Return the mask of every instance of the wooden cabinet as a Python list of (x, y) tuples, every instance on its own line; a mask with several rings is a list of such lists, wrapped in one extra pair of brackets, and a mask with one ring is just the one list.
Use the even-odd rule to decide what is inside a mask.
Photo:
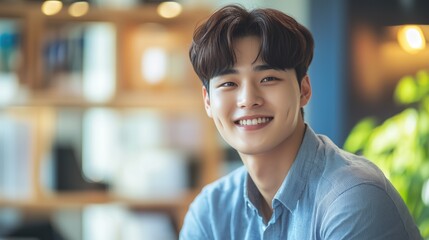
[[(0, 95), (0, 177), (0, 208), (14, 208), (26, 211), (42, 211), (51, 212), (66, 208), (81, 209), (93, 204), (120, 203), (136, 211), (161, 211), (169, 213), (175, 218), (177, 229), (181, 226), (188, 205), (201, 187), (219, 177), (219, 166), (222, 156), (215, 128), (204, 112), (199, 81), (193, 71), (188, 59), (188, 49), (194, 28), (210, 12), (206, 9), (185, 10), (177, 18), (165, 19), (156, 14), (156, 5), (126, 10), (91, 8), (88, 14), (78, 18), (70, 16), (64, 11), (52, 16), (47, 16), (42, 13), (38, 4), (2, 4), (0, 11), (0, 68)], [(52, 166), (65, 159), (54, 154), (59, 145), (68, 147), (73, 150), (79, 175), (88, 182), (105, 184), (104, 188), (82, 188), (58, 189), (58, 166)], [(158, 194), (149, 194), (156, 189)]]

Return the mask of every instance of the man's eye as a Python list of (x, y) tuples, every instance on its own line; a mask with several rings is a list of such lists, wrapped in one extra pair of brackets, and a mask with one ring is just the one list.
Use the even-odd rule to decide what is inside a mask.
[(220, 87), (232, 87), (236, 85), (235, 83), (231, 82), (227, 82), (220, 84), (219, 88)]
[(278, 80), (278, 78), (274, 77), (267, 77), (263, 79), (262, 78), (261, 82), (266, 82)]

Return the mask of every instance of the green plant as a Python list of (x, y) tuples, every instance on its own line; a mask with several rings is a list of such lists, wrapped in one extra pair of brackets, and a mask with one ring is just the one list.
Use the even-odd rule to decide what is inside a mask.
[(429, 119), (429, 71), (419, 71), (415, 77), (411, 76), (405, 76), (399, 82), (395, 90), (394, 96), (396, 102), (404, 107), (404, 110), (379, 124), (374, 117), (368, 117), (360, 121), (352, 130), (346, 140), (344, 145), (344, 149), (351, 152), (363, 155), (379, 166), (386, 176), (396, 188), (404, 200), (421, 232), (425, 239), (429, 239)]

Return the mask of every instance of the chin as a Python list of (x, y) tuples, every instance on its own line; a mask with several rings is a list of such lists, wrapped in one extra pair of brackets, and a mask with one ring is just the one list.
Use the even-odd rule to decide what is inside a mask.
[(266, 149), (260, 146), (256, 146), (246, 145), (247, 146), (236, 147), (236, 148), (234, 147), (238, 153), (239, 152), (240, 154), (251, 155), (255, 155), (263, 153), (267, 151)]

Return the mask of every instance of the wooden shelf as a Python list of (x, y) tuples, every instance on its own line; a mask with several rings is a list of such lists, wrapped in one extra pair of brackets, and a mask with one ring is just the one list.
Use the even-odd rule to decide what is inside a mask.
[[(31, 178), (28, 183), (31, 189), (31, 196), (21, 199), (10, 199), (0, 198), (0, 208), (14, 208), (32, 213), (46, 213), (50, 214), (63, 209), (74, 209), (81, 210), (90, 205), (105, 204), (117, 204), (136, 211), (157, 211), (166, 213), (174, 218), (179, 230), (189, 205), (203, 186), (218, 178), (222, 152), (218, 143), (216, 130), (205, 114), (200, 84), (190, 65), (187, 54), (193, 31), (199, 22), (209, 15), (209, 9), (185, 8), (181, 15), (172, 19), (166, 19), (158, 16), (155, 5), (137, 7), (130, 9), (116, 9), (91, 7), (88, 14), (77, 18), (69, 15), (66, 8), (56, 15), (46, 16), (41, 11), (41, 2), (34, 3), (0, 3), (0, 19), (11, 19), (17, 27), (17, 35), (20, 41), (17, 51), (20, 55), (22, 62), (17, 63), (15, 72), (18, 86), (16, 93), (10, 101), (0, 106), (6, 116), (28, 128), (28, 133), (31, 137), (31, 155), (27, 165), (27, 173)], [(171, 140), (165, 142), (165, 148), (177, 149), (181, 147), (201, 160), (196, 171), (195, 188), (190, 188), (181, 196), (169, 198), (130, 199), (104, 191), (57, 192), (46, 194), (41, 184), (43, 164), (60, 134), (68, 135), (64, 139), (76, 145), (81, 145), (83, 137), (80, 109), (86, 110), (92, 108), (111, 108), (119, 112), (134, 108), (165, 113), (165, 134), (169, 134), (176, 116), (191, 115), (191, 124), (198, 128), (201, 138), (191, 139), (197, 141), (195, 148), (189, 149)], [(71, 41), (67, 34), (69, 29), (91, 27), (93, 22), (108, 23), (115, 33), (107, 36), (115, 43), (107, 46), (112, 49), (114, 63), (103, 68), (102, 72), (106, 74), (114, 85), (114, 95), (111, 99), (100, 102), (88, 100), (83, 93), (83, 82), (91, 80), (81, 78), (71, 83), (53, 73), (69, 73), (70, 68), (48, 68), (47, 53), (54, 41)], [(161, 47), (166, 49), (166, 55), (169, 60), (165, 78), (155, 84), (143, 79), (142, 68), (142, 52), (153, 47)], [(152, 26), (162, 26), (157, 30), (151, 30), (146, 23), (158, 23)], [(188, 125), (181, 125), (180, 134), (187, 134)], [(74, 107), (79, 110), (76, 116), (68, 117), (75, 111), (64, 111)], [(82, 66), (77, 63), (76, 72), (84, 71)], [(56, 35), (66, 34), (65, 40)], [(21, 152), (22, 146), (18, 144), (17, 150)], [(95, 51), (90, 53), (94, 56), (99, 52)], [(97, 60), (86, 60), (97, 64)], [(83, 39), (78, 33), (76, 39)], [(152, 36), (152, 41), (145, 41)], [(64, 125), (61, 121), (68, 121)]]
[(152, 212), (154, 211), (167, 213), (172, 216), (175, 223), (176, 231), (179, 232), (189, 205), (196, 196), (199, 191), (191, 190), (175, 198), (131, 199), (113, 195), (107, 192), (99, 191), (76, 192), (70, 193), (59, 193), (37, 199), (25, 199), (21, 200), (11, 199), (0, 199), (0, 208), (15, 208), (29, 212), (47, 212), (60, 210), (73, 209), (80, 210), (92, 205), (103, 204), (114, 204), (138, 211), (145, 211)]
[(26, 97), (21, 99), (17, 99), (13, 102), (7, 104), (10, 107), (63, 107), (78, 107), (85, 108), (94, 107), (131, 108), (135, 107), (150, 108), (179, 111), (188, 110), (203, 110), (203, 104), (202, 97), (198, 92), (192, 91), (168, 90), (152, 91), (149, 90), (145, 91), (130, 91), (119, 93), (111, 100), (104, 102), (92, 102), (79, 95), (75, 95), (68, 93), (63, 93), (52, 91), (34, 91)]
[(189, 21), (194, 21), (196, 25), (195, 19), (203, 19), (209, 16), (210, 12), (207, 8), (191, 9), (185, 8), (178, 17), (169, 19), (160, 17), (157, 13), (156, 9), (157, 5), (153, 4), (124, 9), (120, 9), (105, 7), (91, 7), (88, 13), (80, 17), (74, 17), (69, 15), (67, 11), (67, 7), (65, 7), (57, 14), (49, 16), (43, 14), (41, 10), (41, 2), (37, 3), (24, 3), (26, 4), (18, 3), (0, 4), (0, 15), (4, 17), (19, 17), (24, 16), (30, 13), (34, 16), (42, 17), (50, 21), (102, 21), (123, 22), (124, 20), (128, 21), (143, 22), (157, 22), (165, 24), (171, 23), (172, 24), (180, 24)]
[(132, 199), (119, 196), (106, 192), (100, 191), (89, 191), (87, 192), (81, 192), (59, 193), (45, 196), (38, 199), (25, 199), (21, 200), (17, 199), (0, 199), (0, 208), (5, 207), (32, 210), (41, 210), (39, 209), (52, 210), (70, 208), (75, 208), (79, 209), (92, 204), (116, 204), (123, 205), (127, 207), (142, 210), (171, 210), (186, 207), (189, 203), (196, 195), (194, 191), (190, 191), (176, 198), (168, 198), (170, 199), (162, 198)]

